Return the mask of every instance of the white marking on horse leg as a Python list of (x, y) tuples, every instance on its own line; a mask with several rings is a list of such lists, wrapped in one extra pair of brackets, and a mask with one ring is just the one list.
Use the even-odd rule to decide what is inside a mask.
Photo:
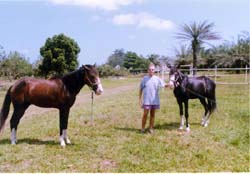
[(17, 143), (16, 135), (16, 131), (14, 127), (11, 131), (11, 144), (13, 144), (13, 145)]
[(181, 117), (181, 120), (179, 129), (182, 130), (184, 125), (184, 115), (179, 116)]
[(189, 124), (187, 128), (186, 126), (186, 132), (190, 132), (190, 126)]
[(63, 147), (67, 146), (66, 145), (63, 135), (61, 135), (59, 139), (60, 143), (61, 146)]
[(209, 111), (206, 116), (206, 118), (204, 122), (204, 127), (207, 127), (209, 123), (210, 113)]
[(71, 142), (68, 137), (67, 134), (67, 129), (65, 129), (61, 132), (63, 132), (62, 135), (67, 144), (71, 144)]
[(205, 120), (206, 116), (205, 114), (202, 116), (201, 125), (204, 126), (205, 122), (206, 118)]

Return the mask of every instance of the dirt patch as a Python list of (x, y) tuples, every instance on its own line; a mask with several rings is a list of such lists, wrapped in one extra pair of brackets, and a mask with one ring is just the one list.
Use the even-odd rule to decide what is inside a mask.
[(110, 169), (118, 167), (117, 166), (116, 162), (112, 160), (104, 160), (100, 162), (100, 168), (101, 170), (105, 170)]

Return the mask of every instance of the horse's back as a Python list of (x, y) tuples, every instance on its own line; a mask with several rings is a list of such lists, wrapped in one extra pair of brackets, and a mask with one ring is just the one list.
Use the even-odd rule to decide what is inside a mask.
[(30, 77), (26, 77), (19, 80), (12, 86), (11, 93), (12, 102), (21, 104), (23, 103), (27, 103), (32, 104), (43, 107), (57, 107), (57, 105), (52, 103), (58, 103), (58, 98), (62, 96), (63, 90), (64, 90), (63, 85), (60, 79), (54, 79), (50, 80), (40, 79)]
[(184, 92), (188, 97), (188, 98), (192, 99), (205, 97), (209, 97), (210, 95), (215, 93), (215, 86), (216, 88), (214, 81), (209, 78), (205, 76), (198, 76), (196, 77), (187, 77), (187, 79), (183, 81), (182, 88), (182, 89)]

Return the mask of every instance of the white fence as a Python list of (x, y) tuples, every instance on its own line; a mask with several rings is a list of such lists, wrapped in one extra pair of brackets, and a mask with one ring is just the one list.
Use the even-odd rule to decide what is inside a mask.
[[(217, 83), (215, 84), (219, 84), (242, 85), (249, 85), (250, 83), (250, 69), (249, 67), (241, 68), (220, 68), (214, 67), (216, 68), (200, 68), (196, 69), (197, 71), (197, 76), (203, 75), (209, 77)], [(164, 72), (159, 72), (158, 75), (163, 79), (168, 80), (169, 77), (168, 76), (169, 73), (168, 69)], [(193, 74), (192, 68), (188, 69), (180, 69), (181, 72), (188, 74), (188, 76), (193, 76), (192, 72)], [(165, 75), (166, 73), (166, 77)]]

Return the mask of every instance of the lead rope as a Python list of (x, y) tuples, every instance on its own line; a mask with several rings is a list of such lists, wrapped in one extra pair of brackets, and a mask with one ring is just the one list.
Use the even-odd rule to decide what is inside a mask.
[(92, 89), (91, 98), (91, 118), (90, 122), (91, 120), (91, 125), (93, 125), (93, 118), (94, 120), (93, 115), (93, 106), (94, 102), (93, 104), (94, 100), (94, 92)]

